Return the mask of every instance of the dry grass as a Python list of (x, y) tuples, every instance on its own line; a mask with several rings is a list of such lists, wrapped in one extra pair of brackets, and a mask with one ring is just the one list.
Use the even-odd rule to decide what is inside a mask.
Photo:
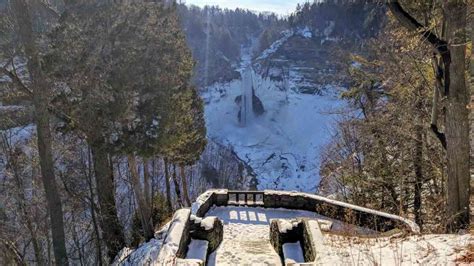
[(471, 265), (474, 264), (474, 244), (469, 244), (467, 250), (465, 254), (455, 260), (456, 263), (463, 264)]

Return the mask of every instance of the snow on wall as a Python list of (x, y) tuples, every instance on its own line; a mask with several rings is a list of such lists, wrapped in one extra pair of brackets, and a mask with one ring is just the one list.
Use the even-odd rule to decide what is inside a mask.
[[(200, 209), (204, 207), (203, 205), (207, 203), (209, 201), (213, 194), (227, 194), (228, 190), (226, 189), (211, 189), (201, 194), (196, 198), (195, 202), (192, 203), (191, 210), (191, 214), (194, 215), (199, 216)], [(207, 206), (207, 208), (209, 207), (211, 206)]]
[(331, 205), (338, 206), (342, 207), (346, 209), (360, 211), (360, 212), (382, 217), (392, 220), (400, 222), (403, 224), (407, 225), (410, 230), (414, 233), (420, 233), (420, 229), (418, 225), (414, 222), (410, 220), (397, 215), (387, 213), (355, 205), (344, 202), (339, 201), (321, 196), (312, 194), (304, 193), (293, 191), (284, 191), (268, 190), (264, 190), (265, 196), (276, 195), (283, 195), (291, 197), (296, 197), (296, 196), (312, 198), (318, 201), (324, 202)]
[(171, 263), (177, 259), (177, 254), (180, 247), (183, 243), (181, 241), (185, 232), (186, 226), (187, 226), (191, 211), (188, 209), (181, 209), (176, 211), (174, 215), (168, 232), (158, 256), (157, 261), (160, 264), (167, 265)]
[(113, 263), (113, 265), (129, 266), (136, 265), (152, 265), (158, 259), (158, 255), (162, 246), (163, 242), (162, 240), (155, 239), (151, 239), (150, 241), (145, 243), (141, 245), (135, 250), (129, 248), (125, 248), (121, 250), (119, 254), (117, 255), (116, 262)]
[[(338, 235), (324, 233), (324, 239), (318, 249), (318, 263), (325, 264), (354, 263), (354, 259), (362, 264), (369, 264), (372, 260), (380, 264), (389, 265), (455, 265), (454, 260), (466, 253), (469, 243), (473, 242), (473, 237), (468, 234), (464, 235), (412, 235), (407, 237), (383, 236), (365, 237)], [(266, 239), (268, 235), (268, 223), (273, 219), (278, 218), (289, 219), (308, 216), (314, 218), (308, 224), (313, 227), (317, 226), (316, 219), (321, 226), (321, 218), (317, 213), (299, 210), (255, 208), (247, 207), (213, 207), (206, 217), (198, 217), (191, 214), (191, 209), (180, 209), (174, 215), (168, 230), (163, 229), (155, 235), (155, 239), (143, 244), (136, 251), (126, 248), (121, 251), (114, 265), (199, 265), (203, 260), (190, 260), (177, 258), (177, 253), (183, 239), (183, 235), (190, 217), (198, 220), (204, 227), (219, 216), (224, 222), (224, 239), (232, 247), (236, 237), (240, 237), (244, 240), (251, 236), (255, 236), (256, 225), (264, 227), (260, 233)], [(325, 198), (320, 196), (297, 192), (267, 190), (263, 192), (268, 196), (275, 195), (294, 197), (294, 196), (302, 196), (311, 198), (328, 203), (382, 216), (392, 219), (397, 219), (409, 224), (415, 232), (417, 228), (415, 223), (397, 216)], [(227, 190), (212, 190), (205, 193), (199, 198), (202, 204), (208, 204), (210, 199), (215, 199), (212, 193), (218, 193), (225, 198)], [(281, 229), (289, 230), (294, 225), (292, 220), (280, 220)], [(215, 251), (209, 258), (211, 264), (216, 261), (216, 255), (223, 251)], [(247, 229), (243, 231), (236, 229), (243, 226)], [(271, 245), (263, 241), (262, 245)]]

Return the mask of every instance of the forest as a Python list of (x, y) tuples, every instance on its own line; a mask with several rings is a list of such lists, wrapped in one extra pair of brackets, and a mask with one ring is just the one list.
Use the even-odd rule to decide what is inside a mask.
[[(298, 98), (305, 94), (337, 95), (338, 107), (326, 112), (338, 113), (326, 143), (317, 151), (319, 159), (307, 158), (316, 165), (311, 181), (315, 191), (305, 191), (412, 219), (419, 225), (423, 234), (473, 232), (474, 178), (474, 2), (470, 0), (363, 1), (359, 0), (324, 0), (298, 4), (290, 16), (207, 6), (203, 8), (170, 0), (156, 1), (0, 0), (0, 265), (109, 265), (124, 247), (135, 248), (155, 237), (155, 233), (170, 220), (175, 210), (190, 207), (198, 195), (210, 188), (257, 190), (277, 188), (266, 185), (250, 155), (243, 156), (234, 144), (215, 137), (223, 134), (208, 126), (214, 112), (224, 111), (208, 108), (218, 100), (207, 95), (231, 96), (232, 82), (239, 79), (243, 55), (250, 49), (248, 59), (268, 86), (279, 93), (293, 91)], [(289, 77), (292, 64), (314, 71), (315, 81), (336, 84), (302, 92), (290, 86), (300, 86)], [(264, 116), (272, 108), (260, 93)], [(274, 153), (258, 161), (262, 166), (277, 157)], [(279, 67), (284, 70), (274, 75), (281, 77), (269, 81), (269, 73)], [(288, 171), (283, 171), (288, 184), (297, 179)], [(316, 49), (321, 62), (308, 62), (317, 54), (310, 49)], [(311, 64), (318, 64), (323, 70), (316, 73)], [(269, 51), (276, 53), (272, 57), (261, 57)], [(278, 163), (278, 167), (288, 169), (288, 164)], [(304, 29), (312, 33), (303, 39)], [(305, 165), (299, 165), (298, 172), (304, 172)], [(474, 253), (471, 243), (471, 260)]]

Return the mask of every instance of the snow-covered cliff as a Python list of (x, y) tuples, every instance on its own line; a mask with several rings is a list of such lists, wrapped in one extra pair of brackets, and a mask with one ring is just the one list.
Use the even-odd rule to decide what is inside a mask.
[[(265, 111), (263, 115), (256, 117), (249, 123), (242, 127), (238, 120), (239, 107), (234, 100), (242, 94), (243, 79), (238, 79), (224, 83), (217, 83), (202, 89), (202, 96), (205, 101), (205, 114), (208, 133), (208, 137), (214, 141), (231, 147), (242, 160), (252, 167), (257, 177), (258, 189), (275, 189), (294, 190), (310, 192), (315, 190), (319, 180), (319, 158), (320, 150), (329, 139), (332, 124), (337, 117), (336, 112), (341, 103), (337, 98), (337, 86), (318, 84), (308, 78), (305, 73), (311, 70), (303, 66), (313, 62), (299, 62), (289, 59), (283, 64), (275, 64), (282, 49), (291, 50), (293, 39), (306, 39), (308, 43), (313, 42), (311, 30), (305, 29), (282, 31), (281, 38), (277, 40), (260, 54), (253, 54), (253, 47), (242, 49), (241, 64), (235, 70), (242, 72), (250, 66), (254, 71), (252, 76), (255, 94), (262, 103)], [(313, 93), (302, 92), (302, 87), (313, 88)], [(270, 76), (263, 65), (271, 65)]]

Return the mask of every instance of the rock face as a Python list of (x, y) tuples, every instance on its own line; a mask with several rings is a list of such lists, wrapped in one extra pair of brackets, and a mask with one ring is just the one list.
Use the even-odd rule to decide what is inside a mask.
[[(263, 103), (259, 97), (255, 95), (255, 90), (253, 89), (252, 109), (255, 116), (256, 117), (261, 116), (265, 111), (265, 109)], [(238, 117), (239, 124), (241, 121), (241, 108), (242, 108), (241, 104), (242, 100), (242, 96), (240, 95), (235, 98), (235, 102), (239, 107)]]
[(336, 46), (325, 40), (323, 37), (312, 34), (308, 28), (302, 29), (295, 29), (288, 33), (283, 34), (281, 39), (276, 42), (279, 46), (262, 54), (265, 54), (255, 59), (254, 64), (257, 73), (273, 80), (291, 83), (291, 88), (301, 93), (314, 94), (319, 94), (324, 85), (340, 86), (346, 83), (344, 73), (344, 66), (334, 59), (337, 53)]

